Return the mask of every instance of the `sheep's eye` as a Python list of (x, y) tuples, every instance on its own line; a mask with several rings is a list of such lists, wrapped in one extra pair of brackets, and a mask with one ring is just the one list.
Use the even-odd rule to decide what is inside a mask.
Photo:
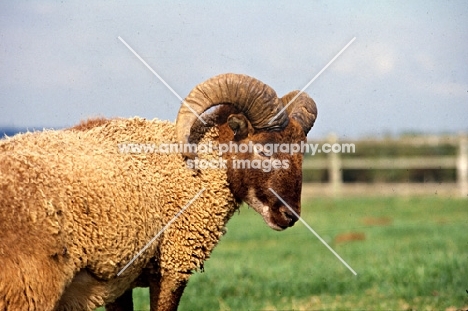
[(262, 150), (258, 150), (257, 153), (259, 155), (262, 157), (270, 159), (268, 158), (272, 157), (266, 153)]
[(271, 156), (272, 155), (268, 155), (268, 152), (264, 150), (265, 149), (261, 146), (257, 145), (255, 145), (255, 153), (260, 156), (266, 158), (270, 158)]

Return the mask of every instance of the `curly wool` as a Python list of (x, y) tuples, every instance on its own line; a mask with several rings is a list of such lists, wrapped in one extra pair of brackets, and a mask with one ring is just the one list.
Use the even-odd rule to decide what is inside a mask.
[[(68, 309), (93, 309), (118, 297), (133, 283), (154, 256), (161, 272), (172, 271), (188, 273), (201, 267), (224, 232), (224, 225), (239, 206), (229, 189), (225, 170), (215, 169), (197, 171), (186, 168), (182, 155), (171, 153), (120, 153), (119, 143), (129, 142), (148, 143), (176, 143), (174, 124), (164, 121), (133, 118), (109, 120), (86, 130), (73, 129), (27, 133), (0, 141), (0, 227), (3, 231), (0, 243), (0, 311), (7, 305), (23, 309), (52, 309), (71, 283), (79, 283), (79, 278), (92, 278), (94, 286), (86, 283), (86, 305), (76, 297), (59, 306)], [(206, 189), (155, 242), (117, 278), (117, 273), (202, 189)], [(217, 133), (214, 127), (201, 141), (217, 141)], [(202, 154), (207, 159), (215, 159), (217, 154)]]

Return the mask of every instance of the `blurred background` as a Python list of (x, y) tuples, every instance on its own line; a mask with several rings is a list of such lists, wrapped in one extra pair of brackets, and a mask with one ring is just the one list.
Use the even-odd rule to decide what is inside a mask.
[[(207, 264), (205, 274), (197, 274), (183, 299), (181, 308), (238, 309), (294, 309), (372, 307), (407, 309), (427, 307), (441, 309), (460, 308), (468, 305), (466, 224), (468, 163), (466, 134), (468, 130), (468, 4), (464, 1), (228, 1), (4, 1), (0, 2), (0, 137), (26, 130), (69, 127), (88, 117), (141, 117), (174, 121), (181, 101), (139, 61), (117, 37), (122, 37), (182, 98), (197, 84), (217, 74), (231, 72), (251, 75), (272, 86), (280, 96), (294, 89), (302, 89), (352, 38), (357, 38), (305, 91), (318, 103), (318, 119), (308, 138), (313, 143), (350, 143), (355, 145), (355, 153), (322, 153), (304, 158), (304, 217), (355, 266), (362, 278), (354, 279), (318, 245), (304, 227), (296, 226), (283, 234), (265, 233), (266, 227), (254, 230), (242, 225), (251, 221), (248, 212), (239, 216), (225, 242)], [(273, 271), (259, 269), (257, 263), (267, 257), (272, 261)], [(304, 249), (296, 257), (294, 246), (298, 240)], [(142, 297), (139, 309), (147, 308)], [(203, 298), (198, 288), (206, 288)]]

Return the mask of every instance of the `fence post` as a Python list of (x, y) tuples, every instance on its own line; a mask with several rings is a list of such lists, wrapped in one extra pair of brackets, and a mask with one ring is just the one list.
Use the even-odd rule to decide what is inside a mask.
[(459, 134), (459, 150), (458, 154), (456, 167), (457, 175), (457, 182), (460, 192), (461, 197), (468, 197), (468, 144), (467, 135), (463, 134)]
[(330, 145), (330, 151), (328, 156), (329, 160), (329, 166), (328, 170), (329, 174), (329, 182), (331, 183), (332, 191), (333, 195), (336, 196), (341, 194), (342, 175), (341, 170), (341, 161), (339, 153), (336, 153), (331, 150), (333, 146), (338, 140), (336, 134), (332, 133), (328, 136), (328, 142)]

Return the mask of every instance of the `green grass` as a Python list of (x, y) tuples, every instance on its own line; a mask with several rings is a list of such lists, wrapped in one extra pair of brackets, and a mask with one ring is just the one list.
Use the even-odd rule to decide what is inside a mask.
[[(205, 273), (196, 272), (192, 277), (181, 301), (179, 310), (331, 310), (355, 309), (366, 310), (391, 310), (429, 309), (436, 310), (468, 308), (468, 200), (444, 198), (354, 198), (350, 199), (317, 199), (304, 202), (302, 215), (307, 222), (359, 274), (355, 276), (300, 223), (282, 232), (275, 232), (267, 227), (259, 215), (245, 207), (228, 223), (228, 231), (205, 265)], [(147, 289), (137, 289), (134, 294), (136, 310), (148, 310)], [(345, 233), (356, 233), (365, 239), (338, 243), (337, 239)], [(372, 224), (373, 219), (385, 219), (387, 224)]]

